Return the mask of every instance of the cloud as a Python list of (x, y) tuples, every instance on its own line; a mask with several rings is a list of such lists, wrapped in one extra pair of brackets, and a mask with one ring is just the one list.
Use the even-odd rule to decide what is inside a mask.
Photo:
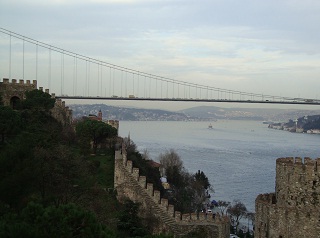
[[(74, 52), (103, 60), (115, 64), (172, 78), (212, 84), (224, 88), (258, 90), (259, 86), (276, 93), (282, 90), (293, 94), (300, 91), (306, 94), (316, 91), (320, 86), (316, 79), (319, 78), (320, 31), (318, 22), (320, 22), (320, 1), (302, 1), (295, 0), (270, 1), (250, 0), (237, 1), (225, 0), (181, 1), (139, 0), (89, 0), (47, 1), (33, 0), (19, 1), (15, 0), (7, 1), (1, 0), (0, 19), (3, 27), (21, 34)], [(305, 79), (305, 85), (301, 86), (301, 78)], [(282, 84), (282, 88), (275, 85)]]

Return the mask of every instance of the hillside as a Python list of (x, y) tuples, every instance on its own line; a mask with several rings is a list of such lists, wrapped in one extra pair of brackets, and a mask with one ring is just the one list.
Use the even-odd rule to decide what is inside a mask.
[(75, 104), (69, 106), (73, 111), (73, 117), (78, 118), (91, 114), (97, 114), (100, 109), (103, 113), (103, 117), (109, 119), (135, 121), (199, 121), (203, 120), (208, 121), (225, 119), (238, 120), (253, 120), (282, 122), (287, 121), (290, 119), (294, 119), (308, 115), (320, 114), (320, 110), (316, 111), (308, 110), (282, 109), (268, 109), (246, 108), (224, 108), (212, 106), (203, 106), (195, 107), (174, 112), (170, 111), (155, 109), (134, 108), (109, 106), (104, 104), (93, 104), (91, 105)]
[[(134, 237), (160, 237), (151, 233), (138, 216), (139, 204), (132, 203), (118, 203), (114, 189), (114, 144), (119, 140), (107, 124), (102, 122), (88, 119), (78, 121), (75, 128), (68, 124), (60, 124), (51, 114), (55, 102), (50, 95), (38, 90), (26, 92), (26, 100), (22, 100), (15, 110), (0, 103), (0, 237), (23, 237), (30, 238), (36, 237), (65, 238), (78, 237), (82, 238), (91, 237), (111, 238)], [(95, 155), (90, 142), (99, 140), (102, 146), (102, 137), (105, 144), (97, 152), (101, 155)], [(171, 236), (160, 235), (162, 238)]]

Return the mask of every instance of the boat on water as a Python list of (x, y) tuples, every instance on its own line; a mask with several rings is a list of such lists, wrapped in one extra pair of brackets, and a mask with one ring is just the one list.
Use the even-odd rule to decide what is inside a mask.
[(211, 122), (208, 127), (210, 129), (212, 129), (213, 128)]

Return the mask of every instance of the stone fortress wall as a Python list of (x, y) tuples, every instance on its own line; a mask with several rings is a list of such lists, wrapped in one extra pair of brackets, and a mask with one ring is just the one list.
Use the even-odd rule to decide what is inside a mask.
[[(182, 214), (178, 211), (175, 211), (173, 205), (168, 204), (168, 200), (160, 197), (160, 191), (154, 190), (152, 184), (146, 182), (146, 176), (139, 176), (139, 169), (132, 166), (132, 161), (127, 160), (125, 148), (115, 151), (115, 160), (114, 185), (118, 195), (119, 200), (126, 198), (138, 203), (142, 204), (141, 215), (145, 216), (150, 214), (153, 218), (153, 230), (155, 234), (164, 233), (172, 233), (177, 237), (184, 235), (200, 227), (205, 229), (208, 238), (229, 238), (230, 230), (230, 224), (228, 217), (221, 217), (217, 214), (215, 217), (211, 216), (207, 216), (203, 213), (198, 214)], [(15, 101), (25, 99), (25, 92), (37, 89), (37, 81), (33, 79), (33, 82), (21, 80), (18, 82), (13, 78), (11, 83), (6, 77), (0, 84), (0, 93), (5, 106), (12, 106)], [(64, 125), (72, 124), (72, 112), (61, 99), (56, 99), (54, 107), (51, 109), (51, 113), (54, 118)], [(119, 122), (112, 120), (107, 123), (117, 128), (119, 127)], [(45, 88), (45, 92), (49, 94), (49, 90)], [(55, 94), (51, 94), (51, 98), (55, 98)], [(39, 90), (44, 91), (41, 86)]]
[(25, 81), (20, 79), (19, 81), (15, 79), (12, 79), (11, 83), (10, 83), (8, 78), (3, 78), (3, 82), (0, 82), (0, 93), (2, 97), (3, 102), (5, 106), (9, 106), (13, 104), (15, 100), (21, 100), (25, 99), (25, 92), (37, 89), (37, 81), (35, 80), (32, 81), (28, 80)]
[(155, 234), (164, 233), (171, 233), (178, 237), (185, 235), (194, 230), (200, 227), (205, 229), (208, 238), (229, 238), (230, 230), (230, 225), (228, 217), (216, 215), (215, 217), (211, 216), (206, 216), (203, 212), (198, 215), (196, 213), (190, 214), (181, 214), (180, 212), (175, 210), (173, 205), (168, 204), (168, 200), (160, 197), (160, 191), (154, 189), (152, 184), (146, 182), (146, 176), (139, 176), (139, 169), (133, 167), (132, 162), (133, 161), (127, 160), (127, 156), (124, 146), (121, 150), (116, 151), (115, 158), (115, 163), (114, 186), (117, 192), (118, 199), (121, 200), (128, 198), (133, 201), (141, 203), (142, 216), (146, 217), (151, 214), (152, 214), (156, 224), (153, 231)]
[(265, 194), (260, 194), (256, 199), (255, 235), (255, 237), (262, 238), (262, 237), (279, 238), (304, 237), (316, 238), (320, 237), (320, 158), (313, 160), (309, 158), (295, 158), (290, 157), (286, 158), (279, 158), (276, 162), (276, 182), (275, 193)]
[[(8, 78), (3, 78), (3, 82), (0, 82), (0, 94), (2, 98), (3, 104), (6, 106), (10, 106), (14, 109), (14, 104), (16, 101), (25, 99), (25, 92), (37, 89), (37, 81), (35, 80), (32, 81), (28, 80), (25, 81), (20, 79), (18, 82), (15, 78), (10, 82)], [(60, 99), (56, 99), (54, 106), (51, 110), (51, 115), (63, 125), (72, 124), (72, 111), (69, 107), (65, 106), (65, 102)], [(53, 92), (50, 97), (55, 98), (55, 94)], [(45, 92), (49, 94), (49, 89), (45, 89)], [(39, 87), (39, 90), (43, 91), (43, 87)]]

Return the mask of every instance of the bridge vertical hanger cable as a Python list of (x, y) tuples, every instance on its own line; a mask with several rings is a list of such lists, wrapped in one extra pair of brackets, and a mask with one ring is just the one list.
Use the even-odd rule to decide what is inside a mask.
[(75, 69), (76, 67), (75, 74), (75, 86), (74, 84), (75, 90), (75, 95), (77, 95), (78, 79), (77, 74), (78, 76), (78, 69), (77, 71), (78, 67), (77, 58), (75, 58)]
[(111, 88), (112, 84), (111, 71), (111, 67), (109, 67), (109, 96), (111, 96)]
[[(128, 96), (127, 91), (127, 83), (125, 85), (125, 96), (127, 97)], [(127, 76), (127, 71), (126, 73), (126, 83), (127, 81), (128, 83)]]
[(146, 76), (144, 76), (144, 85), (143, 90), (144, 94), (143, 94), (146, 99)]
[(115, 68), (113, 68), (112, 80), (113, 82), (113, 93), (112, 93), (114, 97), (115, 93)]
[(122, 94), (123, 90), (123, 71), (121, 71), (121, 92), (120, 96), (123, 97), (123, 92)]
[(140, 85), (139, 80), (139, 72), (137, 75), (137, 96), (140, 97), (139, 92), (140, 92), (139, 83)]
[(60, 95), (63, 95), (63, 91), (62, 93), (63, 89), (63, 55), (61, 52), (61, 63), (60, 61), (61, 65), (61, 70), (60, 68), (61, 74), (61, 78), (60, 91)]
[(100, 82), (100, 94), (102, 97), (103, 91), (102, 92), (103, 85), (103, 68), (101, 64), (100, 77), (101, 81)]
[(88, 89), (87, 95), (90, 96), (90, 78), (91, 74), (90, 65), (90, 61), (88, 61), (88, 82), (87, 91)]
[(51, 88), (51, 46), (49, 49), (49, 65), (48, 80), (48, 88)]
[(151, 98), (151, 80), (153, 79), (149, 78), (149, 98)]
[(176, 97), (175, 96), (174, 89), (174, 82), (172, 80), (172, 91), (173, 95), (172, 93), (172, 98)]
[(162, 94), (163, 86), (163, 81), (161, 79), (161, 86), (160, 84), (161, 89), (161, 93), (160, 97), (162, 98)]
[(157, 82), (158, 84), (158, 80), (155, 80), (155, 98), (157, 98), (158, 87)]
[(132, 74), (133, 78), (133, 95), (135, 95), (134, 84), (134, 73)]
[(138, 98), (139, 96), (139, 73), (135, 75), (137, 75), (137, 84), (136, 85), (137, 88), (136, 93)]
[(36, 45), (36, 77), (35, 77), (37, 81), (38, 79), (38, 42)]
[(25, 68), (25, 64), (24, 66), (25, 62), (25, 42), (23, 39), (23, 58), (22, 69), (23, 67), (22, 74), (22, 79), (26, 78), (24, 76)]
[(75, 55), (73, 58), (73, 67), (72, 82), (73, 82), (72, 85), (72, 95), (75, 95), (75, 69), (76, 71), (75, 66)]
[(98, 62), (97, 67), (97, 69), (98, 73), (97, 71), (98, 76), (97, 79), (98, 77), (97, 90), (97, 94), (95, 95), (100, 95), (99, 89), (100, 85), (100, 65)]
[(12, 55), (11, 57), (12, 51), (12, 41), (11, 43), (12, 39), (11, 34), (9, 36), (9, 78), (11, 81), (11, 65), (12, 57), (11, 59)]
[(85, 84), (84, 91), (85, 89), (84, 94), (85, 96), (87, 92), (87, 86), (88, 74), (88, 70), (87, 59), (86, 61), (86, 72), (85, 76), (86, 74), (85, 79)]

